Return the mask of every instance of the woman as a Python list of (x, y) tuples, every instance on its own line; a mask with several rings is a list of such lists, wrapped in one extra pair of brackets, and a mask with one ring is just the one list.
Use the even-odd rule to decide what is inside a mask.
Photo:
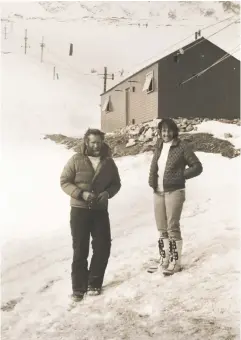
[(149, 185), (154, 189), (154, 209), (157, 228), (160, 234), (158, 243), (160, 255), (160, 264), (162, 267), (164, 275), (171, 275), (181, 270), (181, 264), (182, 240), (180, 226), (180, 219), (185, 198), (185, 180), (198, 176), (202, 171), (202, 165), (197, 157), (186, 142), (182, 141), (178, 138), (178, 128), (175, 122), (171, 119), (167, 119), (162, 120), (158, 125), (158, 130), (160, 138), (157, 143), (152, 160), (149, 177)]

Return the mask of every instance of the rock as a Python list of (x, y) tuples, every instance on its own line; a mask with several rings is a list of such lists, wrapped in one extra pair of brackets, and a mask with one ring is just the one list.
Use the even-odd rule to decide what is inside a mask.
[(142, 154), (144, 152), (150, 151), (154, 149), (154, 147), (148, 144), (145, 144), (141, 150)]
[(158, 124), (161, 120), (162, 119), (155, 119), (147, 123), (149, 127), (153, 128), (157, 128)]
[[(155, 119), (147, 123), (132, 125), (113, 131), (115, 132), (106, 133), (106, 143), (111, 147), (113, 157), (120, 157), (128, 155), (133, 155), (147, 151), (153, 151), (157, 143), (158, 137), (157, 125), (162, 120), (158, 119)], [(212, 134), (202, 133), (189, 133), (192, 131), (198, 131), (198, 125), (203, 121), (210, 121), (210, 119), (198, 118), (189, 118), (191, 119), (177, 117), (173, 119), (179, 127), (181, 141), (182, 140), (189, 142), (194, 151), (217, 153), (221, 154), (225, 157), (231, 158), (239, 156), (240, 158), (240, 150), (236, 150), (230, 142), (228, 138), (234, 137), (229, 133), (225, 133), (222, 140), (217, 139), (212, 136)], [(45, 137), (57, 143), (60, 143), (69, 149), (72, 149), (78, 153), (80, 150), (80, 144), (83, 139), (79, 138), (73, 138), (58, 134), (46, 135)], [(241, 125), (241, 120), (239, 119), (228, 120), (220, 119), (215, 120), (219, 122)]]
[(142, 127), (144, 127), (144, 129), (142, 133), (143, 134), (149, 129), (150, 129), (149, 125), (147, 124), (146, 124)]
[(233, 137), (232, 134), (228, 133), (224, 133), (224, 138), (232, 138)]
[(194, 130), (194, 127), (192, 125), (188, 125), (186, 128), (186, 132), (189, 132)]
[(195, 119), (192, 123), (192, 125), (196, 125), (201, 124), (201, 120), (199, 119)]
[(143, 135), (142, 135), (137, 139), (141, 142), (145, 142), (146, 140), (145, 136)]
[(145, 138), (150, 140), (151, 138), (152, 140), (153, 133), (152, 128), (149, 128), (145, 133)]
[(145, 136), (146, 135), (141, 135), (138, 139), (139, 142), (144, 143), (145, 143), (152, 140), (153, 137), (150, 138)]
[(144, 132), (145, 128), (144, 126), (141, 126), (139, 133), (140, 134), (142, 134)]
[(154, 140), (149, 142), (146, 144), (149, 146), (155, 146), (156, 144), (156, 142)]
[(235, 148), (234, 153), (235, 158), (236, 156), (240, 156), (241, 150), (241, 149), (236, 149)]
[(113, 137), (117, 134), (114, 132), (107, 132), (109, 133), (105, 133), (106, 138), (107, 137), (109, 137), (113, 136)]
[(113, 151), (113, 155), (114, 155), (118, 154), (118, 150), (117, 146), (115, 146)]
[(116, 139), (116, 144), (121, 144), (122, 142), (121, 138), (120, 140), (119, 138), (117, 141)]
[(136, 145), (136, 143), (135, 139), (129, 139), (128, 144), (127, 142), (126, 147), (130, 147)]
[(134, 130), (130, 130), (129, 133), (129, 135), (134, 136), (136, 136), (140, 134), (140, 127), (136, 127)]

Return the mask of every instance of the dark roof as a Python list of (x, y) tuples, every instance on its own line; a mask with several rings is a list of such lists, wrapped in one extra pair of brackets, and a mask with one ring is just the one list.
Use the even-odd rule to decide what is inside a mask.
[[(149, 64), (138, 71), (132, 74), (126, 78), (109, 89), (105, 92), (101, 93), (100, 97), (101, 96), (109, 92), (121, 84), (125, 82), (129, 79), (133, 77), (144, 70), (150, 67), (164, 59), (168, 57), (169, 57), (177, 52), (180, 48), (179, 48), (174, 51), (150, 64)], [(191, 46), (199, 41), (203, 40), (207, 40), (206, 39), (202, 37), (199, 39), (195, 40), (187, 45), (182, 47), (182, 48), (186, 49), (185, 48), (191, 47)]]
[[(101, 93), (100, 97), (111, 91), (118, 86), (123, 83), (127, 81), (131, 78), (138, 74), (144, 70), (150, 67), (155, 64), (160, 62), (160, 61), (165, 59), (168, 58), (173, 55), (179, 50), (180, 50), (180, 47), (177, 49), (176, 49), (172, 52), (155, 61), (136, 72), (132, 74), (126, 78), (109, 89), (105, 92)], [(198, 42), (204, 41), (208, 41), (211, 44), (215, 46), (219, 49), (223, 51), (224, 53), (228, 53), (210, 41), (204, 38), (205, 37), (200, 37), (202, 38), (195, 40), (192, 42), (182, 47), (185, 51), (185, 49), (190, 47)]]

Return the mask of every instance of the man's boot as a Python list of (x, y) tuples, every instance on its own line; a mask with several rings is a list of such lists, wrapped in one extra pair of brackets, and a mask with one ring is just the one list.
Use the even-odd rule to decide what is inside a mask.
[(158, 242), (160, 257), (160, 265), (163, 270), (166, 270), (168, 268), (169, 264), (170, 255), (169, 248), (169, 240), (164, 238), (160, 238)]
[(181, 240), (176, 241), (174, 240), (170, 240), (169, 243), (170, 256), (170, 260), (169, 265), (167, 269), (163, 270), (163, 274), (166, 276), (169, 276), (180, 271), (181, 271), (181, 258), (183, 241)]

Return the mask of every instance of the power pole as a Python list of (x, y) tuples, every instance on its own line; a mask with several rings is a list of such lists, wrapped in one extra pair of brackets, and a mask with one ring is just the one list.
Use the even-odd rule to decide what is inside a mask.
[(41, 62), (43, 62), (43, 50), (45, 46), (44, 41), (44, 37), (42, 37), (42, 41), (40, 45), (41, 47)]
[(73, 54), (73, 43), (70, 43), (69, 57), (70, 56), (74, 55)]
[(25, 29), (25, 39), (24, 37), (25, 43), (25, 55), (27, 52), (27, 39), (28, 41), (27, 33), (27, 29)]
[[(31, 47), (27, 45), (28, 38), (27, 35), (27, 29), (25, 29), (25, 35), (24, 40), (25, 41), (24, 44), (25, 55), (27, 52), (27, 48)], [(21, 47), (23, 47), (22, 45)]]
[(104, 67), (104, 92), (106, 92), (107, 82), (107, 67)]
[(7, 38), (7, 27), (5, 23), (4, 30), (4, 37), (6, 41)]
[(104, 93), (106, 92), (107, 86), (107, 79), (115, 80), (114, 79), (114, 74), (112, 73), (113, 74), (108, 74), (107, 71), (107, 67), (104, 67), (104, 74), (97, 74), (103, 76), (104, 82)]

